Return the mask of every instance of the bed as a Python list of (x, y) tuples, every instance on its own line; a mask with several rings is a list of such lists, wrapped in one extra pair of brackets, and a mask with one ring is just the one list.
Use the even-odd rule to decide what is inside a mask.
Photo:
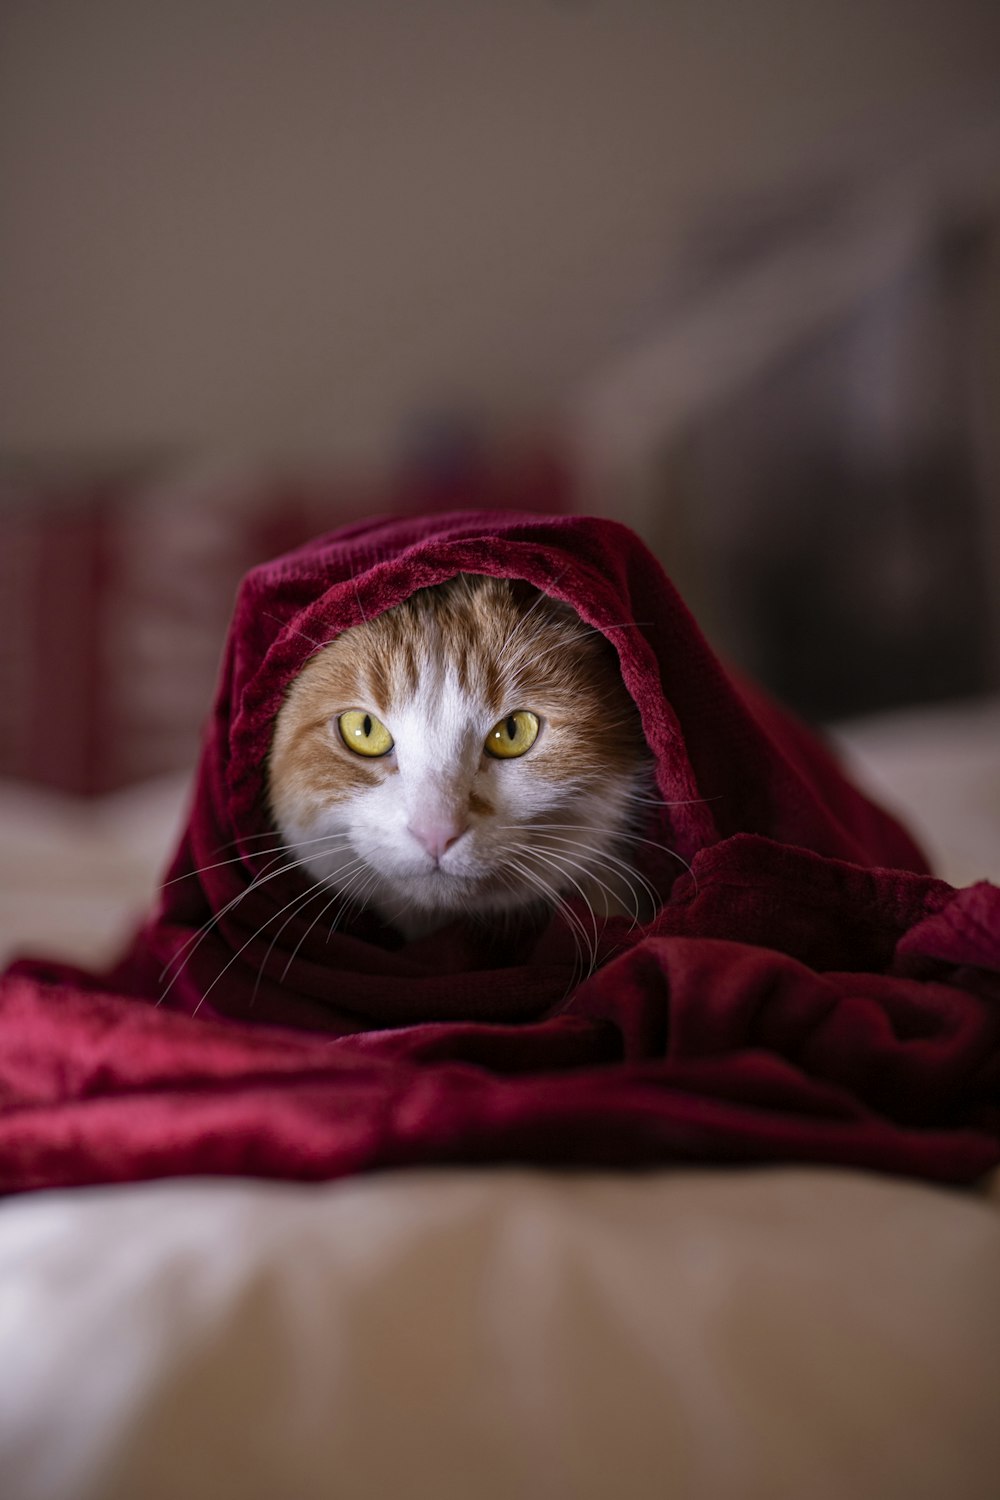
[[(155, 1500), (160, 1497), (476, 1496), (875, 1497), (994, 1497), (1000, 1482), (1000, 1177), (962, 1193), (852, 1170), (776, 1168), (560, 1173), (513, 1168), (392, 1172), (321, 1186), (228, 1179), (179, 1180), (13, 1196), (0, 1207), (0, 1490), (6, 1500)], [(114, 953), (155, 881), (184, 805), (186, 778), (166, 778), (85, 804), (11, 783), (0, 789), (1, 935), (5, 955), (43, 939), (64, 956), (99, 965)], [(859, 776), (909, 816), (951, 880), (1000, 876), (1000, 703), (979, 702), (838, 726), (833, 736)]]

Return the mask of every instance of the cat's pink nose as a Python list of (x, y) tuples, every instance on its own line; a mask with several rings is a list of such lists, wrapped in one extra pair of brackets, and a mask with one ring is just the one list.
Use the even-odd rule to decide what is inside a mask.
[(468, 825), (445, 819), (417, 818), (408, 824), (408, 830), (432, 858), (439, 860), (447, 850), (451, 848), (465, 832)]

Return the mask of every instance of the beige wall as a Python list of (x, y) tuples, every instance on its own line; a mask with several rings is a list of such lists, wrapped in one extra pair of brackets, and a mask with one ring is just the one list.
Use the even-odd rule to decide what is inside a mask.
[(845, 163), (852, 174), (897, 157), (989, 104), (1000, 76), (1000, 7), (991, 0), (592, 0), (328, 0), (5, 0), (0, 13), (0, 444), (7, 451), (159, 448), (234, 453), (288, 451), (359, 460), (384, 455), (412, 412), (457, 404), (500, 424), (545, 407), (638, 328), (683, 264), (694, 226), (720, 206)]

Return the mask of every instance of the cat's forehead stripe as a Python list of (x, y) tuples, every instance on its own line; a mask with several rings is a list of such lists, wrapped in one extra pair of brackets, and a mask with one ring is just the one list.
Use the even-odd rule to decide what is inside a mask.
[(368, 685), (373, 706), (382, 714), (386, 714), (390, 700), (390, 683), (389, 664), (384, 654), (378, 651), (372, 651), (366, 664)]
[[(422, 682), (446, 661), (450, 663), (463, 693), (480, 695), (498, 713), (512, 684), (519, 651), (513, 651), (505, 673), (496, 660), (506, 640), (513, 635), (520, 617), (512, 602), (495, 584), (488, 594), (482, 589), (456, 597), (418, 594), (351, 633), (375, 706), (386, 712), (392, 703), (416, 694)], [(496, 611), (502, 603), (508, 607), (497, 619)]]
[(411, 695), (416, 691), (421, 679), (421, 665), (413, 638), (408, 634), (404, 636), (403, 645), (402, 663), (405, 676), (405, 687)]

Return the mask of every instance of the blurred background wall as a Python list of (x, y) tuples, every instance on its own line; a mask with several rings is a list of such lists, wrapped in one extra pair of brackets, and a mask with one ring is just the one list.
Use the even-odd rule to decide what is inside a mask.
[(609, 510), (645, 533), (719, 644), (813, 718), (994, 689), (1000, 681), (1000, 530), (998, 526), (1000, 6), (988, 0), (424, 0), (156, 0), (5, 0), (0, 10), (0, 770), (91, 791), (186, 762), (193, 753), (236, 576), (257, 557), (373, 506), (436, 503), (468, 480), (478, 495)]

